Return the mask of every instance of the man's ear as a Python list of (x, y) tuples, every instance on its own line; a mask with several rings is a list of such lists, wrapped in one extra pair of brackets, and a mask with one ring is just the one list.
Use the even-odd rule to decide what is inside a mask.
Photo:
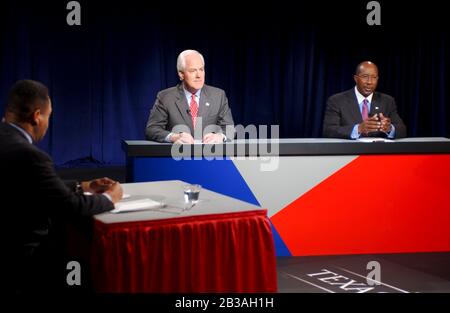
[(357, 83), (358, 76), (356, 75), (353, 76), (354, 78), (355, 83)]
[(31, 117), (31, 121), (30, 121), (33, 126), (35, 126), (39, 124), (40, 122), (40, 117), (41, 115), (40, 108), (36, 109), (32, 114)]
[(184, 79), (184, 73), (180, 71), (179, 70), (178, 74), (180, 81), (183, 81)]

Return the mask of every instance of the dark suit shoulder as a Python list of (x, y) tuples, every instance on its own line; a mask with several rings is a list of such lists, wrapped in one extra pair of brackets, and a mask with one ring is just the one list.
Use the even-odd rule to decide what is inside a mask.
[(50, 161), (51, 159), (49, 155), (32, 144), (28, 142), (24, 135), (10, 125), (5, 123), (1, 123), (0, 128), (0, 145), (2, 152), (2, 158), (8, 159), (9, 157), (13, 161), (25, 161), (23, 160), (32, 161)]
[(175, 97), (177, 98), (181, 95), (180, 94), (178, 87), (174, 86), (176, 87), (171, 87), (160, 91), (158, 92), (157, 97), (158, 98), (163, 102), (164, 102)]
[(387, 94), (379, 92), (375, 92), (374, 95), (374, 97), (378, 100), (382, 101), (383, 102), (389, 102), (394, 101), (394, 97), (391, 96)]
[(179, 90), (177, 86), (173, 86), (175, 87), (169, 87), (171, 88), (164, 89), (158, 92), (158, 96), (160, 96), (162, 97), (176, 93), (179, 93)]
[(338, 93), (334, 94), (329, 97), (329, 100), (334, 101), (339, 100), (345, 98), (350, 98), (355, 97), (354, 89), (352, 87), (352, 89)]
[(8, 152), (15, 155), (15, 157), (22, 160), (33, 161), (37, 162), (40, 161), (51, 161), (51, 157), (45, 152), (32, 144), (28, 143), (18, 142), (14, 142), (9, 145)]

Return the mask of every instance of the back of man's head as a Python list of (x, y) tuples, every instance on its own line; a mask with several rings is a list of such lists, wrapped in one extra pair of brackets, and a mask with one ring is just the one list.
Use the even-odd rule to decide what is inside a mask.
[(16, 122), (28, 122), (36, 109), (42, 109), (49, 99), (48, 89), (46, 86), (39, 82), (31, 80), (21, 80), (16, 82), (10, 90), (6, 107), (6, 116), (12, 118)]

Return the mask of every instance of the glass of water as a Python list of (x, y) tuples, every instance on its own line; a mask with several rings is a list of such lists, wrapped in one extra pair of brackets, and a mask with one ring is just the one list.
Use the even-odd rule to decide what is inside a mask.
[(191, 185), (188, 185), (184, 186), (184, 194), (185, 210), (188, 210), (192, 208), (198, 201), (201, 188), (202, 188), (201, 185), (195, 184)]

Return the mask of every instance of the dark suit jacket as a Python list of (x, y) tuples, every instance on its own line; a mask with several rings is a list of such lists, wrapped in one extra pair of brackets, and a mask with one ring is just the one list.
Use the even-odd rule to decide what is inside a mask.
[[(350, 89), (351, 90), (336, 94), (328, 98), (323, 125), (323, 137), (338, 138), (342, 138), (349, 139), (354, 125), (362, 122), (362, 118), (354, 88)], [(383, 113), (383, 115), (390, 118), (395, 128), (395, 138), (401, 138), (406, 137), (406, 127), (402, 120), (398, 114), (394, 98), (388, 95), (378, 92), (374, 92), (369, 115), (370, 116), (376, 113)], [(374, 136), (379, 136), (383, 133), (377, 133), (370, 135)]]
[[(52, 232), (52, 222), (57, 219), (68, 219), (81, 216), (87, 216), (108, 211), (113, 209), (113, 203), (101, 195), (86, 196), (75, 192), (76, 182), (63, 182), (56, 174), (52, 160), (47, 154), (28, 142), (22, 133), (7, 123), (0, 123), (0, 153), (1, 195), (2, 237), (3, 243), (2, 248), (6, 257), (6, 268), (2, 268), (2, 278), (8, 280), (10, 287), (17, 290), (27, 287), (22, 284), (35, 283), (31, 281), (34, 275), (46, 270), (39, 267), (46, 263), (50, 254), (49, 244)], [(37, 283), (44, 285), (46, 280)]]
[[(189, 107), (184, 93), (182, 83), (177, 86), (166, 89), (159, 92), (154, 105), (150, 113), (145, 131), (146, 139), (154, 141), (163, 142), (169, 133), (173, 131), (176, 132), (184, 131), (190, 133), (196, 139), (202, 140), (202, 135), (210, 132), (225, 133), (226, 126), (234, 124), (231, 112), (225, 92), (221, 89), (206, 85), (202, 88), (200, 98), (198, 117), (202, 117), (202, 126), (201, 129), (197, 117), (196, 130), (194, 131), (190, 114), (188, 109)], [(178, 125), (181, 125), (185, 128), (172, 129)]]

